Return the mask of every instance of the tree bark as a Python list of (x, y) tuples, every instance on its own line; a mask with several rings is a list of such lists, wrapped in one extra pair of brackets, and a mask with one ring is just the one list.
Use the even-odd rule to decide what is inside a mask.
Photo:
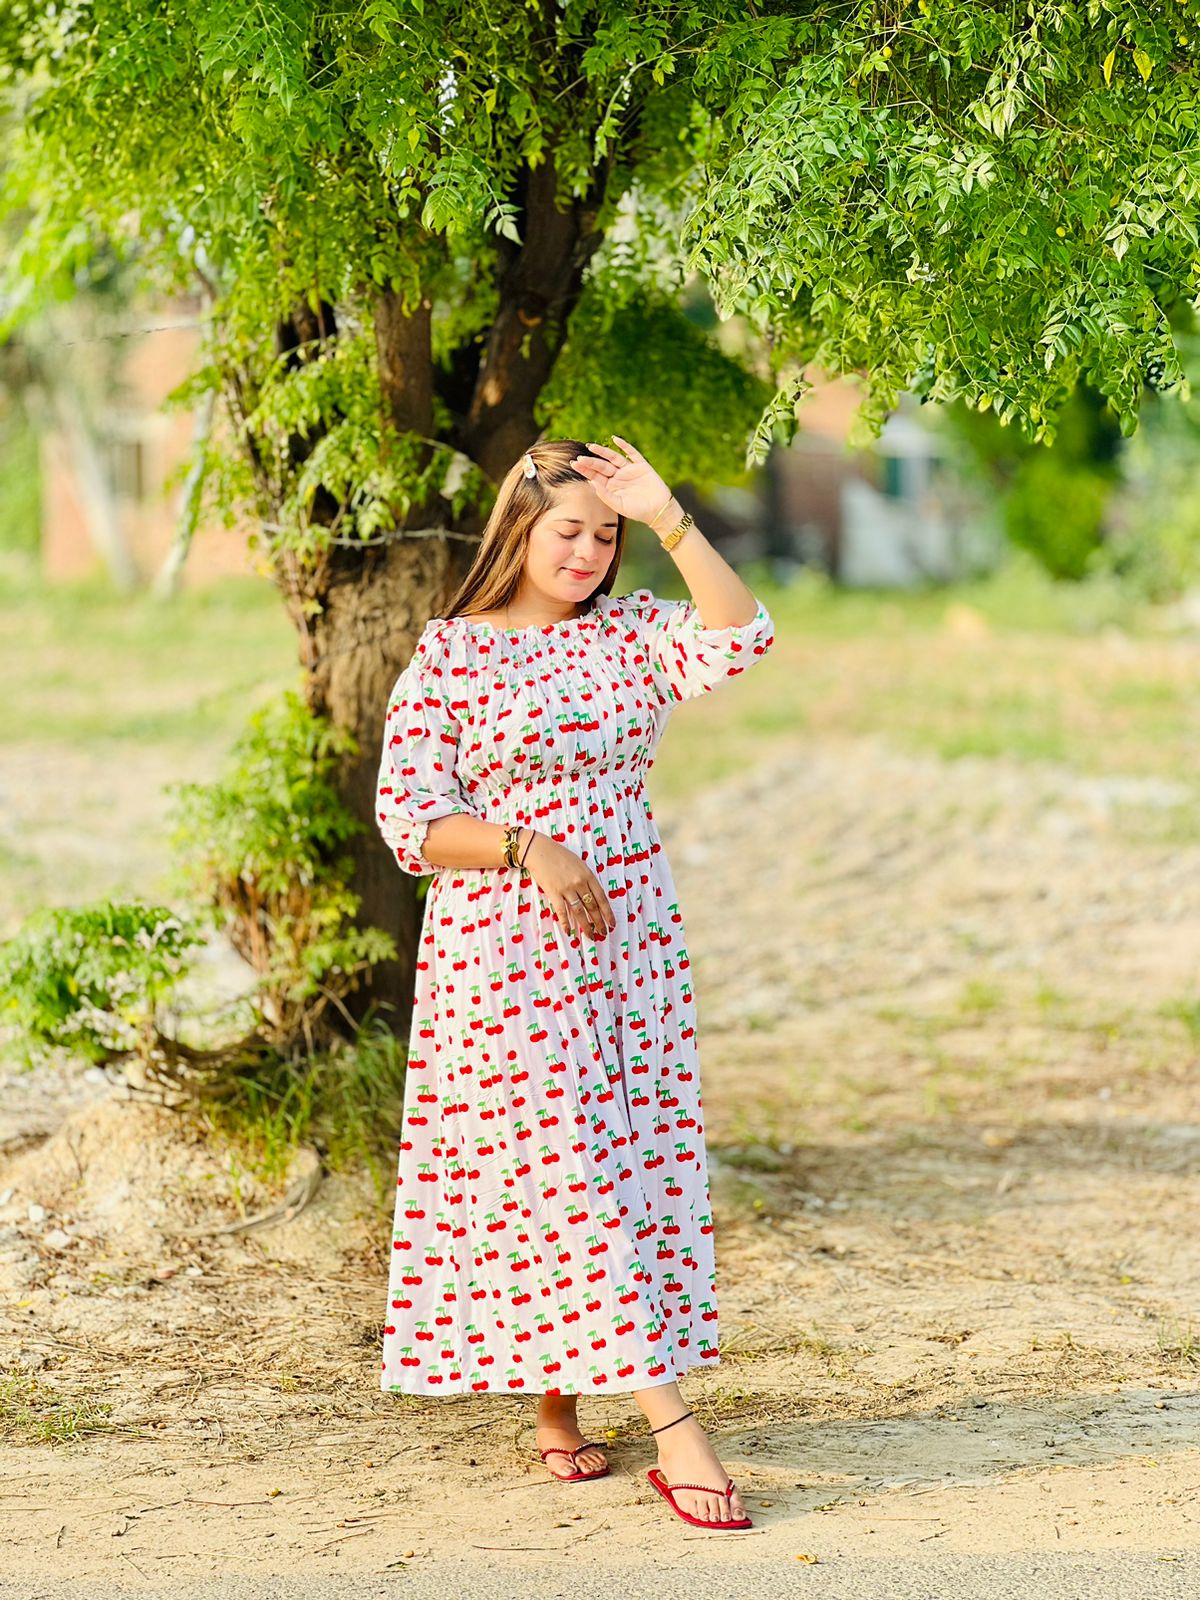
[(409, 1030), (420, 919), (415, 878), (401, 872), (381, 836), (376, 820), (376, 784), (389, 691), (411, 656), (426, 621), (452, 593), (466, 570), (476, 542), (439, 527), (408, 531), (399, 539), (363, 550), (339, 547), (333, 553), (321, 614), (314, 619), (306, 646), (309, 653), (306, 691), (309, 707), (355, 735), (360, 752), (341, 769), (339, 787), (343, 798), (365, 830), (348, 845), (353, 864), (351, 887), (360, 898), (357, 925), (382, 928), (396, 940), (399, 960), (379, 963), (346, 1002), (348, 1013), (358, 1022), (375, 1005), (393, 1032), (404, 1038)]
[(586, 268), (604, 238), (596, 223), (612, 162), (607, 159), (598, 166), (590, 192), (560, 210), (556, 202), (557, 168), (552, 155), (536, 167), (523, 169), (515, 197), (519, 207), (520, 246), (502, 237), (496, 245), (501, 262), (500, 300), (461, 433), (461, 447), (495, 482), (536, 438), (535, 407), (566, 339), (570, 316), (581, 296)]

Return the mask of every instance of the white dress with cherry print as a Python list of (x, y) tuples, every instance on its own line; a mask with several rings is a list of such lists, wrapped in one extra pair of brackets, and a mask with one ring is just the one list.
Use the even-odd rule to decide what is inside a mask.
[[(597, 595), (592, 611), (560, 623), (499, 631), (470, 618), (432, 619), (389, 696), (378, 784), (377, 822), (400, 868), (416, 876), (431, 873), (419, 942), (383, 1345), (381, 1388), (407, 1392), (614, 1392), (674, 1381), (692, 1365), (719, 1361), (713, 1234), (690, 963), (675, 885), (648, 802), (645, 781), (673, 704), (712, 691), (763, 657), (775, 638), (765, 606), (744, 626), (706, 630), (692, 601), (661, 599), (642, 588), (624, 596)], [(579, 854), (604, 886), (617, 926), (597, 936), (565, 930), (525, 869), (444, 867), (421, 857), (428, 823), (454, 812), (536, 827)]]

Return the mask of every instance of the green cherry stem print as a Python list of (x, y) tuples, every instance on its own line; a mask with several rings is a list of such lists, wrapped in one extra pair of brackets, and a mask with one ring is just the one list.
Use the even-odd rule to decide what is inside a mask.
[[(598, 592), (590, 609), (560, 624), (499, 629), (466, 615), (431, 620), (389, 695), (377, 788), (377, 824), (400, 870), (431, 879), (424, 901), (402, 1118), (380, 1381), (382, 1389), (415, 1394), (510, 1393), (573, 1395), (641, 1390), (719, 1361), (718, 1299), (694, 996), (679, 897), (647, 796), (646, 778), (674, 705), (714, 691), (763, 658), (775, 636), (764, 606), (743, 626), (706, 630), (694, 605), (639, 590), (616, 597)], [(429, 823), (454, 813), (531, 827), (576, 851), (603, 886), (617, 924), (599, 936), (565, 926), (524, 868), (435, 866), (422, 854)]]

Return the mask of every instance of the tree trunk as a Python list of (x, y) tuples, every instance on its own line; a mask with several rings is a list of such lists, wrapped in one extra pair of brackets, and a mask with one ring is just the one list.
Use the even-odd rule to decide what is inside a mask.
[(449, 597), (465, 572), (476, 541), (440, 528), (409, 529), (397, 540), (361, 550), (341, 546), (334, 549), (322, 600), (324, 606), (301, 645), (307, 671), (306, 692), (310, 708), (356, 736), (360, 754), (345, 765), (338, 787), (364, 831), (349, 844), (353, 861), (352, 886), (361, 899), (356, 923), (383, 929), (395, 938), (400, 959), (377, 964), (346, 1004), (356, 1022), (374, 1005), (394, 1033), (404, 1039), (411, 1023), (412, 986), (420, 924), (416, 878), (400, 870), (380, 834), (376, 820), (376, 783), (389, 690), (410, 657), (426, 621)]

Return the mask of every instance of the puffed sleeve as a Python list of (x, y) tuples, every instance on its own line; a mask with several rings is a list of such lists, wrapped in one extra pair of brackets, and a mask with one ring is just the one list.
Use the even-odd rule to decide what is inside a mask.
[(694, 601), (660, 598), (644, 587), (622, 597), (624, 611), (636, 621), (663, 704), (681, 701), (709, 692), (763, 658), (774, 640), (773, 619), (760, 601), (754, 616), (744, 625), (705, 629)]
[(437, 818), (459, 813), (476, 814), (455, 771), (462, 732), (463, 688), (453, 681), (445, 625), (436, 620), (425, 629), (414, 655), (391, 689), (385, 720), (377, 788), (376, 814), (380, 830), (402, 870), (416, 877), (446, 869), (428, 861), (421, 854), (429, 824)]

